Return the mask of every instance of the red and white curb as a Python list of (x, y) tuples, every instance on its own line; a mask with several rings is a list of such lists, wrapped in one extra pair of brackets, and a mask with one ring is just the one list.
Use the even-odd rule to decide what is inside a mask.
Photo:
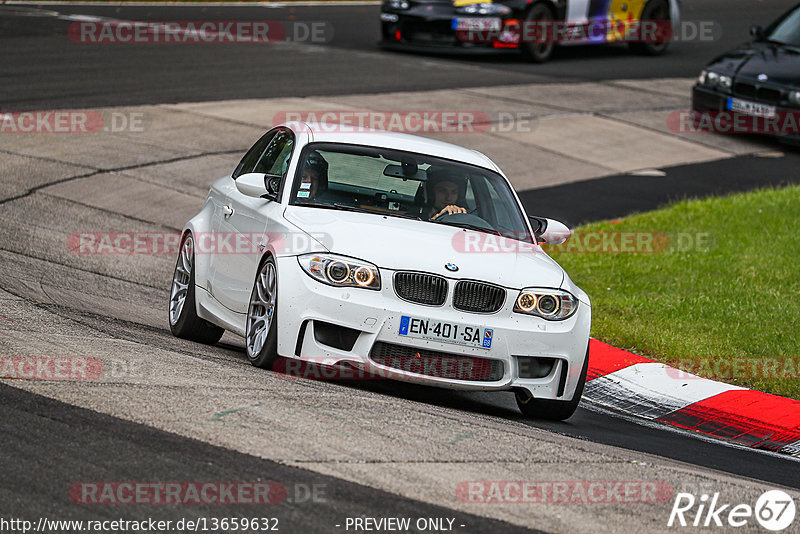
[(671, 425), (752, 448), (773, 451), (800, 457), (800, 401), (769, 394), (699, 377), (598, 341), (591, 338), (589, 366), (584, 394), (584, 398), (592, 403), (638, 417)]

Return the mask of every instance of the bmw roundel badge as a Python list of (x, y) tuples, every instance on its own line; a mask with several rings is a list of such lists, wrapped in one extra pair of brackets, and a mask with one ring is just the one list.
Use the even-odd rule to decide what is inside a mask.
[(447, 263), (445, 266), (446, 269), (452, 272), (455, 272), (459, 270), (459, 267), (456, 265), (452, 263)]

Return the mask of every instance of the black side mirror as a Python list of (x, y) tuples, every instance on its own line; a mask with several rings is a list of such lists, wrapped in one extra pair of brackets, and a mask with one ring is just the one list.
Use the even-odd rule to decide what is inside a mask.
[(282, 179), (282, 177), (278, 175), (266, 174), (264, 179), (265, 181), (265, 186), (267, 190), (267, 194), (261, 196), (272, 201), (278, 201), (278, 197), (280, 190), (280, 186)]
[(755, 25), (750, 28), (750, 35), (757, 41), (763, 41), (765, 38), (764, 27), (757, 25)]
[(268, 193), (272, 195), (277, 195), (280, 189), (281, 177), (276, 175), (266, 175), (266, 184)]
[(544, 233), (547, 228), (547, 219), (545, 218), (533, 216), (529, 216), (529, 218), (534, 235), (538, 238)]

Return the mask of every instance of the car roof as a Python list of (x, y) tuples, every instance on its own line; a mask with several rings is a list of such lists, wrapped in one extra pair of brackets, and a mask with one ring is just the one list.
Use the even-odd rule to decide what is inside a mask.
[(453, 144), (419, 136), (350, 125), (342, 125), (331, 123), (303, 122), (288, 122), (281, 125), (297, 132), (305, 132), (309, 134), (309, 142), (327, 142), (396, 149), (425, 154), (470, 164), (502, 173), (496, 164), (485, 155), (477, 151)]

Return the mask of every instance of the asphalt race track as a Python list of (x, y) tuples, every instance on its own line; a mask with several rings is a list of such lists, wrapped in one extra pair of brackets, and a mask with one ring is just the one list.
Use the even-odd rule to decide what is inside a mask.
[[(391, 93), (389, 109), (448, 109), (448, 105), (483, 107), (492, 118), (492, 129), (475, 136), (433, 136), (481, 149), (505, 168), (529, 211), (574, 223), (625, 216), (689, 196), (703, 196), (799, 182), (800, 157), (794, 149), (770, 140), (669, 133), (664, 119), (670, 111), (685, 109), (691, 80), (708, 59), (746, 39), (750, 23), (767, 23), (788, 7), (786, 2), (737, 0), (724, 3), (697, 0), (683, 3), (684, 20), (715, 22), (717, 40), (678, 42), (660, 59), (635, 56), (622, 47), (563, 49), (546, 65), (531, 65), (510, 54), (498, 58), (401, 54), (377, 49), (377, 5), (260, 7), (9, 4), (0, 6), (0, 112), (61, 109), (97, 109), (103, 116), (141, 114), (146, 120), (142, 131), (99, 132), (91, 135), (0, 133), (0, 357), (80, 357), (103, 363), (104, 374), (89, 381), (0, 379), (0, 518), (104, 519), (275, 517), (283, 532), (345, 532), (348, 517), (449, 518), (456, 532), (666, 532), (674, 492), (719, 493), (726, 503), (751, 503), (766, 490), (780, 487), (799, 495), (798, 459), (740, 448), (619, 416), (586, 403), (565, 423), (523, 420), (510, 394), (452, 392), (380, 380), (330, 381), (292, 379), (249, 366), (241, 339), (228, 334), (214, 347), (190, 343), (171, 336), (166, 312), (174, 255), (82, 255), (68, 247), (69, 236), (82, 231), (174, 232), (201, 207), (210, 182), (230, 170), (279, 109), (380, 109), (382, 94)], [(325, 21), (334, 31), (330, 42), (270, 45), (92, 45), (68, 40), (68, 26), (80, 16), (133, 20), (242, 20)], [(162, 482), (276, 482), (286, 488), (286, 499), (274, 504), (77, 504), (76, 483)], [(655, 481), (671, 490), (659, 503), (475, 503), (459, 490), (469, 481), (513, 481)], [(495, 130), (497, 111), (527, 109), (537, 126), (518, 137)], [(611, 151), (613, 127), (626, 142), (651, 142), (654, 150)], [(582, 144), (580, 136), (606, 138), (608, 144)], [(577, 120), (585, 130), (569, 130)]]
[[(168, 6), (162, 7), (70, 5), (46, 5), (40, 9), (11, 5), (0, 7), (0, 35), (5, 44), (0, 51), (0, 64), (4, 65), (0, 90), (0, 110), (8, 110), (140, 104), (253, 98), (409, 91), (523, 83), (667, 77), (695, 77), (706, 61), (748, 38), (751, 23), (767, 24), (790, 6), (786, 1), (731, 0), (723, 7), (712, 1), (684, 2), (683, 19), (697, 25), (705, 21), (714, 29), (712, 42), (687, 41), (673, 44), (669, 54), (657, 60), (631, 54), (625, 46), (563, 48), (553, 62), (542, 65), (529, 65), (514, 54), (497, 57), (450, 58), (382, 53), (375, 47), (379, 36), (378, 5), (343, 7), (314, 6), (285, 8)], [(119, 44), (98, 47), (64, 39), (72, 21), (62, 17), (77, 14), (125, 20), (185, 21), (228, 20), (325, 21), (333, 28), (331, 41), (302, 46), (222, 45)]]

